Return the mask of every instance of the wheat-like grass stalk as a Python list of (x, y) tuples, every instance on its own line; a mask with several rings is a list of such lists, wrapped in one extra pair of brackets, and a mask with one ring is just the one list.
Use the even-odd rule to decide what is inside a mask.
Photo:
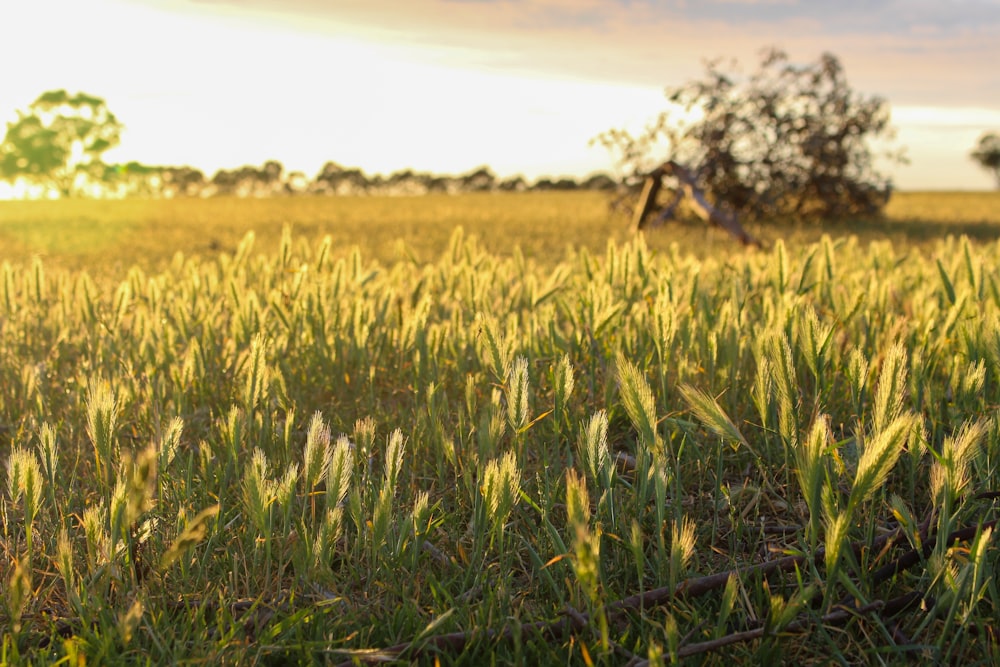
[(619, 353), (616, 358), (616, 363), (618, 383), (622, 403), (630, 420), (637, 431), (644, 446), (651, 451), (658, 451), (661, 447), (661, 440), (657, 432), (657, 421), (654, 397), (647, 381), (636, 365), (629, 361), (623, 354)]
[(0, 304), (5, 314), (11, 317), (15, 315), (17, 308), (17, 292), (14, 283), (14, 271), (9, 261), (5, 260), (0, 264)]
[(161, 571), (167, 570), (172, 564), (178, 560), (190, 549), (199, 543), (206, 537), (211, 523), (219, 513), (221, 507), (217, 503), (203, 510), (190, 521), (161, 557), (159, 565)]
[(308, 426), (306, 440), (303, 450), (303, 467), (302, 471), (304, 487), (307, 493), (311, 492), (317, 485), (325, 479), (330, 465), (330, 451), (331, 433), (320, 412), (315, 412)]
[(283, 521), (286, 528), (290, 528), (291, 518), (295, 505), (297, 497), (296, 488), (300, 476), (298, 463), (289, 463), (284, 471), (280, 479), (276, 481), (275, 492), (275, 498), (278, 505), (282, 512)]
[(385, 469), (384, 473), (385, 486), (388, 490), (390, 494), (394, 495), (400, 471), (401, 471), (405, 449), (405, 440), (401, 430), (397, 428), (393, 430), (389, 437), (385, 455)]
[(501, 535), (505, 524), (520, 492), (520, 472), (514, 452), (508, 451), (499, 458), (488, 461), (484, 469), (482, 492), (488, 515), (492, 523), (496, 536)]
[(341, 535), (342, 530), (343, 508), (338, 507), (327, 510), (315, 539), (312, 552), (313, 556), (313, 572), (317, 574), (326, 574), (329, 569), (335, 546)]
[(72, 545), (67, 528), (61, 528), (57, 539), (57, 543), (55, 565), (62, 579), (67, 594), (72, 598), (76, 595), (76, 575)]
[(889, 350), (883, 362), (876, 389), (872, 420), (874, 432), (879, 433), (886, 429), (902, 412), (905, 395), (907, 372), (907, 356), (905, 348), (897, 342)]
[(846, 511), (837, 511), (828, 505), (824, 511), (825, 534), (825, 564), (829, 586), (827, 591), (832, 594), (833, 586), (838, 580), (840, 564), (847, 541), (851, 520), (850, 514)]
[(81, 518), (81, 522), (84, 532), (87, 554), (88, 571), (92, 574), (97, 572), (98, 568), (111, 560), (111, 542), (108, 530), (108, 514), (106, 504), (102, 501), (94, 505), (90, 505), (84, 511)]
[(347, 437), (342, 435), (337, 440), (330, 453), (330, 461), (327, 466), (326, 485), (326, 506), (328, 510), (340, 506), (350, 489), (354, 468), (354, 446)]
[(47, 286), (44, 267), (43, 263), (40, 257), (36, 255), (32, 259), (30, 272), (28, 274), (28, 293), (36, 305), (43, 304), (47, 296)]
[(481, 316), (479, 324), (484, 347), (490, 370), (498, 381), (503, 381), (509, 376), (513, 360), (513, 349), (503, 335), (496, 319), (488, 316)]
[(832, 339), (833, 327), (822, 325), (814, 308), (810, 305), (803, 312), (800, 321), (800, 346), (807, 364), (817, 382), (822, 383), (825, 376), (827, 354)]
[(120, 408), (108, 382), (98, 381), (89, 387), (87, 397), (87, 431), (94, 448), (95, 471), (104, 487), (110, 490), (114, 477), (114, 470), (118, 457), (118, 445), (116, 436), (117, 424)]
[(773, 336), (770, 340), (769, 353), (771, 362), (770, 367), (773, 372), (773, 383), (776, 392), (778, 407), (778, 429), (787, 446), (793, 447), (797, 444), (799, 436), (798, 429), (798, 386), (791, 347), (784, 332)]
[(47, 422), (42, 424), (39, 435), (38, 450), (45, 478), (46, 485), (49, 491), (49, 495), (54, 507), (54, 493), (57, 486), (59, 471), (59, 452), (55, 429)]
[(771, 413), (772, 399), (774, 392), (773, 370), (769, 358), (763, 354), (759, 354), (755, 375), (755, 379), (750, 391), (750, 395), (761, 422), (762, 428), (766, 430), (769, 426)]
[(856, 347), (851, 349), (846, 368), (846, 374), (849, 384), (856, 414), (860, 417), (863, 397), (869, 374), (869, 363), (863, 352)]
[(956, 434), (945, 438), (939, 455), (932, 464), (930, 472), (930, 496), (941, 506), (950, 507), (969, 482), (969, 468), (978, 451), (979, 446), (986, 432), (987, 422), (983, 420), (969, 421), (964, 423)]
[(360, 457), (367, 457), (371, 455), (375, 440), (376, 434), (376, 425), (374, 419), (370, 416), (366, 416), (355, 421), (353, 432), (354, 438)]
[(750, 449), (750, 445), (740, 430), (712, 396), (690, 385), (681, 384), (678, 388), (682, 396), (694, 414), (714, 433), (734, 446), (741, 445)]
[(608, 419), (606, 410), (598, 410), (590, 419), (581, 433), (577, 441), (578, 445), (577, 450), (584, 468), (595, 484), (608, 484), (612, 465), (608, 440)]
[(269, 369), (266, 360), (266, 343), (263, 335), (259, 333), (253, 336), (247, 358), (242, 399), (242, 406), (247, 414), (252, 414), (262, 402), (270, 377)]
[(863, 450), (859, 459), (848, 503), (847, 513), (851, 515), (860, 504), (867, 501), (883, 486), (886, 479), (899, 458), (915, 425), (915, 417), (909, 413), (898, 417), (881, 431), (865, 441)]
[(244, 507), (252, 523), (259, 533), (268, 538), (271, 534), (272, 526), (270, 512), (270, 508), (277, 495), (277, 484), (269, 477), (269, 462), (264, 452), (259, 448), (255, 448), (252, 454), (250, 462), (244, 473), (241, 485)]
[(554, 399), (555, 409), (558, 417), (563, 418), (566, 414), (568, 404), (575, 387), (575, 378), (572, 363), (568, 354), (564, 354), (560, 359), (554, 373)]
[(124, 476), (127, 481), (126, 522), (131, 527), (146, 512), (154, 508), (156, 497), (159, 453), (155, 445), (151, 444), (139, 452), (134, 458), (130, 454), (123, 457)]
[(574, 548), (572, 565), (578, 582), (594, 612), (598, 621), (602, 643), (607, 646), (608, 634), (607, 618), (601, 602), (601, 546), (602, 532), (600, 526), (590, 527), (590, 501), (585, 479), (572, 469), (566, 471), (566, 496), (567, 518)]
[(527, 427), (530, 418), (528, 393), (529, 389), (528, 362), (526, 358), (518, 355), (511, 367), (505, 383), (505, 388), (507, 396), (507, 417), (513, 433), (519, 433)]
[(795, 450), (796, 473), (809, 514), (809, 544), (814, 548), (819, 538), (819, 530), (823, 512), (823, 491), (827, 481), (826, 452), (832, 438), (829, 415), (821, 415), (815, 421), (808, 436)]
[(159, 470), (164, 470), (170, 465), (177, 453), (183, 433), (184, 425), (184, 419), (178, 416), (171, 419), (166, 428), (159, 442), (159, 458), (157, 463)]
[(33, 452), (15, 445), (8, 458), (8, 491), (11, 501), (16, 504), (19, 500), (23, 501), (23, 509), (27, 554), (27, 561), (29, 568), (32, 559), (33, 549), (33, 528), (35, 519), (40, 507), (42, 492), (43, 476), (37, 459)]
[(32, 569), (30, 564), (23, 563), (20, 559), (14, 559), (13, 566), (5, 591), (6, 592), (7, 612), (14, 633), (20, 633), (22, 628), (21, 624), (24, 611), (33, 598)]
[(680, 521), (675, 520), (671, 526), (670, 564), (669, 568), (671, 589), (675, 587), (688, 568), (695, 553), (696, 529), (695, 523), (685, 516)]

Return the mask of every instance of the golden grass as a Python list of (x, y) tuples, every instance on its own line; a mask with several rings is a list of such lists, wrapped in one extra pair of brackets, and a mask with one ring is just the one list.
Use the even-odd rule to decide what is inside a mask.
[[(439, 195), (420, 197), (308, 197), (262, 199), (213, 198), (204, 199), (97, 201), (87, 200), (0, 202), (0, 258), (21, 264), (39, 254), (47, 265), (89, 270), (92, 274), (121, 276), (134, 263), (151, 270), (163, 267), (179, 252), (189, 257), (211, 257), (221, 252), (233, 252), (245, 233), (254, 230), (260, 249), (276, 248), (283, 226), (290, 225), (296, 235), (315, 239), (330, 234), (338, 255), (357, 244), (365, 258), (387, 263), (407, 259), (423, 262), (436, 258), (445, 248), (454, 228), (461, 225), (467, 234), (478, 237), (484, 250), (509, 256), (517, 245), (526, 256), (551, 265), (565, 258), (568, 250), (584, 248), (601, 254), (609, 240), (624, 241), (630, 234), (626, 218), (609, 214), (607, 195), (596, 192)], [(766, 224), (750, 226), (753, 232), (770, 242), (782, 237), (789, 246), (815, 242), (823, 235), (857, 235), (862, 243), (886, 238), (896, 243), (932, 243), (943, 235), (967, 235), (980, 242), (1000, 238), (1000, 192), (916, 192), (895, 194), (884, 220), (792, 225)], [(740, 250), (723, 232), (699, 224), (670, 224), (647, 234), (650, 248), (663, 251), (676, 242), (682, 251), (703, 256)]]

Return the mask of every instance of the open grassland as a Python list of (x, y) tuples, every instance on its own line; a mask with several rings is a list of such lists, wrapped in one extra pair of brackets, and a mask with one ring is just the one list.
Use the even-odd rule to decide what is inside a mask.
[[(254, 231), (260, 246), (274, 249), (286, 224), (299, 237), (317, 239), (331, 235), (333, 256), (344, 257), (355, 244), (366, 260), (390, 264), (401, 260), (434, 261), (446, 246), (453, 229), (459, 225), (487, 251), (509, 258), (517, 245), (525, 256), (551, 267), (566, 258), (568, 248), (602, 253), (609, 239), (621, 243), (631, 239), (627, 218), (609, 214), (607, 195), (591, 192), (569, 193), (477, 194), (416, 197), (301, 197), (282, 199), (238, 199), (234, 198), (165, 200), (0, 202), (0, 258), (24, 264), (37, 254), (49, 266), (88, 270), (94, 276), (113, 276), (120, 281), (134, 264), (148, 271), (164, 269), (179, 251), (186, 257), (214, 260), (221, 251), (232, 254), (247, 231)], [(856, 235), (863, 246), (877, 239), (926, 249), (948, 233), (983, 241), (1000, 238), (1000, 192), (980, 193), (900, 193), (894, 196), (883, 220), (849, 220), (827, 225), (752, 225), (749, 231), (771, 243), (781, 237), (791, 249), (818, 241), (825, 232), (835, 236)], [(682, 252), (701, 258), (733, 253), (735, 247), (728, 235), (700, 224), (669, 224), (648, 234), (647, 241), (652, 251), (666, 251), (676, 242)]]
[[(152, 203), (120, 202), (88, 214), (106, 234), (70, 224), (64, 234), (90, 235), (89, 250), (59, 244), (58, 206), (5, 205), (0, 229), (11, 238), (12, 219), (50, 224), (53, 233), (22, 239), (26, 253), (47, 242), (46, 256), (0, 262), (0, 456), (6, 465), (0, 497), (0, 629), (4, 662), (176, 663), (351, 663), (395, 658), (441, 664), (526, 663), (658, 664), (687, 658), (711, 664), (797, 662), (972, 664), (1000, 660), (995, 524), (1000, 483), (1000, 256), (990, 204), (932, 223), (981, 235), (934, 240), (916, 231), (917, 204), (881, 224), (892, 240), (822, 237), (810, 243), (803, 229), (765, 251), (745, 251), (701, 229), (610, 243), (587, 196), (535, 197), (441, 199), (439, 213), (399, 213), (402, 200), (259, 202), (175, 202), (155, 213)], [(528, 226), (518, 215), (559, 225), (514, 241), (509, 235)], [(160, 254), (144, 234), (157, 219), (163, 224)]]

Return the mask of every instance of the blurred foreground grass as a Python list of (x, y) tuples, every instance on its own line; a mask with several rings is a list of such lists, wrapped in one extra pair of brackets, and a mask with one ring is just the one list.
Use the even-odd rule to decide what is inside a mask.
[[(232, 253), (247, 231), (254, 231), (260, 248), (275, 248), (285, 224), (298, 236), (317, 239), (329, 233), (334, 240), (333, 256), (343, 256), (356, 244), (364, 257), (390, 264), (400, 259), (433, 260), (443, 251), (454, 228), (461, 225), (469, 236), (478, 236), (484, 250), (509, 257), (518, 245), (525, 256), (551, 266), (564, 259), (569, 247), (602, 252), (609, 239), (620, 243), (630, 237), (627, 220), (609, 213), (607, 196), (599, 192), (569, 193), (472, 194), (417, 197), (306, 197), (256, 200), (235, 198), (166, 200), (0, 202), (0, 257), (22, 265), (38, 254), (48, 266), (87, 270), (96, 276), (110, 274), (119, 279), (134, 264), (151, 271), (164, 268), (178, 251), (189, 257), (213, 258), (220, 252)], [(862, 244), (883, 239), (926, 246), (947, 235), (966, 235), (975, 241), (992, 241), (1000, 236), (1000, 192), (917, 192), (895, 194), (883, 220), (857, 220), (819, 225), (758, 224), (751, 229), (770, 243), (781, 237), (790, 246), (817, 242), (825, 232), (834, 237), (856, 235)], [(700, 224), (671, 224), (648, 233), (647, 242), (652, 251), (664, 250), (676, 242), (682, 251), (701, 257), (731, 252), (738, 248), (724, 233)]]

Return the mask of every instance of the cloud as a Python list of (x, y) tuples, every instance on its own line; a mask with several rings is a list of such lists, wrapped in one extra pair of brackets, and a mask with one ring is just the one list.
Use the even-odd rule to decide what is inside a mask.
[(450, 66), (503, 72), (523, 76), (605, 81), (648, 86), (675, 85), (698, 75), (704, 58), (735, 57), (749, 66), (762, 48), (777, 45), (799, 61), (812, 60), (825, 50), (839, 55), (850, 80), (858, 90), (904, 104), (1000, 105), (1000, 78), (993, 63), (1000, 61), (1000, 3), (984, 0), (945, 3), (927, 0), (842, 0), (836, 3), (817, 0), (615, 0), (338, 0), (216, 0), (179, 4), (165, 0), (146, 0), (161, 5), (211, 8), (216, 12), (256, 13), (296, 29), (334, 36), (373, 39), (406, 51), (408, 58)]

